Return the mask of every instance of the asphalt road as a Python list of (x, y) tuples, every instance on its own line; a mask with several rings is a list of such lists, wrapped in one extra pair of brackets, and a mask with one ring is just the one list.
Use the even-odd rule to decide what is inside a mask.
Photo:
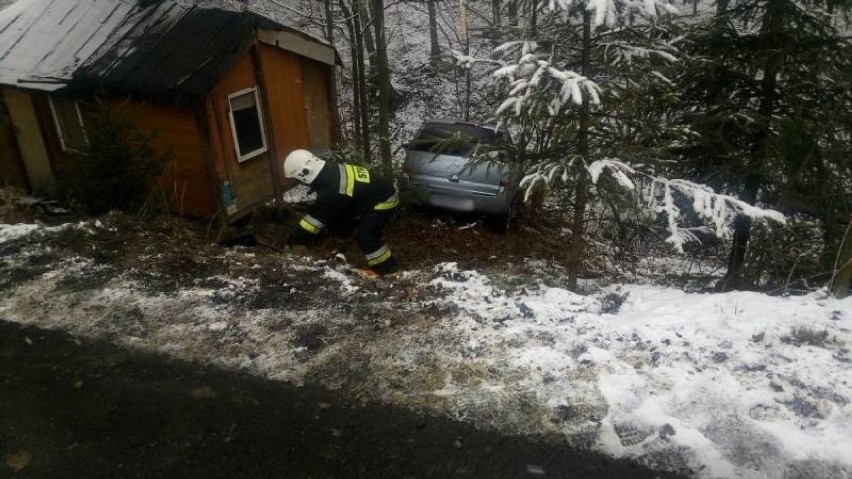
[(108, 343), (77, 340), (64, 333), (26, 327), (0, 319), (0, 478), (284, 478), (644, 478), (677, 476), (652, 472), (635, 464), (586, 451), (575, 451), (555, 441), (545, 442), (476, 430), (472, 425), (358, 401), (315, 386), (298, 387), (238, 373), (120, 348)]

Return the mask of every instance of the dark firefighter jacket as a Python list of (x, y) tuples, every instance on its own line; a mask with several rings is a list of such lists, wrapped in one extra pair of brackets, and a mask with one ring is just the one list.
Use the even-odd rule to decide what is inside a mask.
[[(394, 185), (386, 179), (371, 175), (367, 169), (352, 165), (327, 162), (315, 180), (311, 184), (311, 189), (317, 193), (316, 203), (306, 216), (299, 223), (299, 230), (313, 235), (318, 233), (327, 227), (333, 231), (343, 231), (355, 225), (358, 219), (372, 211), (390, 210), (397, 206), (398, 199)], [(297, 242), (306, 240), (304, 234), (297, 230), (296, 238), (291, 239)]]

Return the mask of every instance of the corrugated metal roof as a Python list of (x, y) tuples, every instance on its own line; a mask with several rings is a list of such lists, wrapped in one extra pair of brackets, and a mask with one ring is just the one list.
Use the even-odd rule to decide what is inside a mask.
[(94, 52), (134, 6), (135, 1), (109, 0), (70, 1), (65, 0), (20, 0), (0, 11), (0, 84), (23, 86), (27, 88), (52, 91), (61, 88), (70, 80), (77, 67)]
[(181, 93), (197, 94), (206, 91), (233, 63), (237, 55), (263, 19), (251, 13), (185, 6), (171, 2), (164, 2), (151, 8), (140, 10), (130, 15), (110, 39), (78, 70), (78, 77), (102, 85), (107, 88), (159, 96)]
[(318, 43), (325, 43), (253, 12), (236, 10), (226, 2), (210, 0), (199, 2), (167, 0), (19, 0), (0, 12), (0, 84), (51, 91), (66, 87), (97, 87), (149, 96), (173, 98), (205, 92), (231, 66), (256, 29), (293, 31)]

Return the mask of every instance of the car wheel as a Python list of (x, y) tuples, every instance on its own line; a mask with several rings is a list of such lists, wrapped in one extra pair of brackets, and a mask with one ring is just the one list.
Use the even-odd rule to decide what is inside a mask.
[(491, 216), (487, 217), (486, 223), (489, 228), (498, 233), (506, 233), (509, 229), (514, 221), (517, 214), (517, 199), (514, 199), (510, 202), (508, 211), (504, 214)]
[(493, 231), (497, 233), (506, 233), (511, 225), (511, 217), (508, 215), (501, 215), (499, 216), (491, 216), (486, 219), (486, 223), (489, 228)]

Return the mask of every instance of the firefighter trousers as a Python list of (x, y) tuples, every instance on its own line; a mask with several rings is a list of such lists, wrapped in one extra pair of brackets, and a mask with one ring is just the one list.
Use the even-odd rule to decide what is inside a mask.
[(373, 210), (364, 215), (360, 220), (356, 229), (355, 236), (356, 241), (365, 256), (370, 267), (379, 270), (388, 265), (396, 263), (388, 246), (382, 239), (382, 233), (384, 228), (393, 216), (395, 209), (389, 209), (385, 210)]

